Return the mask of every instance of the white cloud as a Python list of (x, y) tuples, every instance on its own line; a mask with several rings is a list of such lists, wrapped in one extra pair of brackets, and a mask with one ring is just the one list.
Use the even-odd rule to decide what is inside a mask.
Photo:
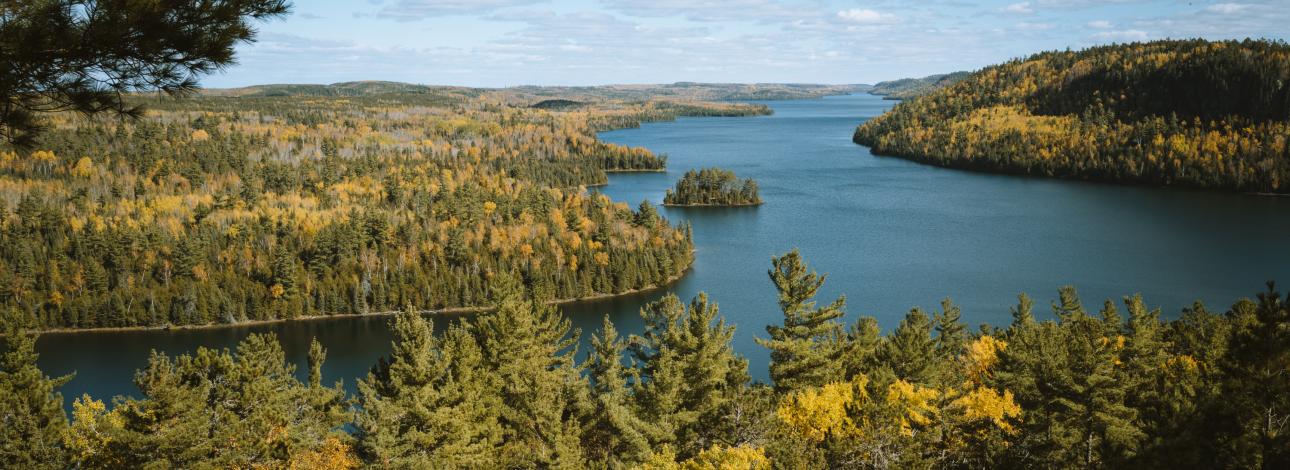
[(1026, 1), (1026, 2), (1013, 3), (1003, 8), (1004, 12), (1019, 14), (1032, 14), (1034, 11), (1030, 2)]
[(862, 24), (881, 24), (893, 22), (896, 15), (884, 13), (869, 9), (854, 8), (856, 9), (841, 10), (837, 12), (837, 17), (846, 22)]
[(1248, 9), (1248, 5), (1233, 3), (1221, 3), (1212, 5), (1206, 8), (1206, 11), (1222, 14), (1232, 14), (1241, 12)]
[(1104, 20), (1095, 20), (1087, 23), (1087, 27), (1095, 29), (1109, 29), (1115, 26), (1110, 21)]

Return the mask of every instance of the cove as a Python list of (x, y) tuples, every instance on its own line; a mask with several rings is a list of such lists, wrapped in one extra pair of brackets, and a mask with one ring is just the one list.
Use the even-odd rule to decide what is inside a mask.
[[(1268, 279), (1290, 283), (1290, 198), (1122, 186), (964, 172), (877, 156), (850, 141), (855, 126), (895, 104), (867, 94), (813, 100), (764, 102), (776, 111), (772, 116), (732, 118), (690, 118), (600, 134), (604, 140), (669, 154), (667, 173), (612, 173), (607, 186), (594, 189), (633, 206), (645, 199), (661, 205), (664, 192), (687, 170), (717, 165), (758, 181), (765, 205), (739, 208), (658, 208), (673, 222), (689, 221), (695, 230), (696, 260), (690, 273), (666, 289), (562, 307), (586, 341), (608, 314), (622, 334), (640, 332), (639, 306), (671, 291), (687, 301), (702, 289), (718, 304), (725, 319), (736, 326), (735, 349), (749, 358), (753, 379), (766, 381), (767, 353), (753, 342), (767, 324), (781, 321), (768, 275), (770, 257), (798, 247), (815, 270), (831, 274), (819, 300), (825, 303), (844, 293), (848, 296), (848, 323), (860, 315), (873, 315), (887, 331), (913, 306), (937, 310), (940, 299), (951, 297), (962, 309), (965, 322), (1004, 325), (1018, 292), (1031, 293), (1041, 319), (1060, 285), (1077, 286), (1088, 309), (1096, 311), (1104, 300), (1138, 292), (1166, 318), (1175, 318), (1183, 307), (1202, 299), (1211, 310), (1223, 311), (1236, 299), (1256, 293)], [(275, 332), (303, 378), (309, 340), (316, 336), (328, 350), (323, 382), (343, 381), (349, 389), (389, 348), (388, 317), (346, 317), (215, 329), (49, 333), (38, 342), (41, 368), (52, 377), (75, 371), (78, 376), (61, 389), (66, 403), (86, 392), (99, 399), (138, 393), (130, 381), (153, 349), (174, 355), (206, 347), (232, 347), (251, 332)]]

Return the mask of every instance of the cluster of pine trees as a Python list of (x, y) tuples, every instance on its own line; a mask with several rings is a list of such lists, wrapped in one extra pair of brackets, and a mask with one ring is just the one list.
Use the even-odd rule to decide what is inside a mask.
[(91, 120), (69, 115), (54, 115), (37, 151), (0, 151), (0, 305), (21, 311), (24, 325), (44, 329), (211, 324), (397, 310), (408, 304), (423, 309), (483, 307), (490, 278), (502, 274), (518, 277), (548, 301), (618, 293), (660, 285), (682, 273), (693, 260), (689, 227), (673, 227), (646, 203), (638, 211), (582, 188), (606, 182), (606, 171), (662, 170), (666, 159), (647, 150), (601, 142), (594, 134), (605, 127), (707, 112), (725, 114), (760, 113), (765, 107), (730, 104), (598, 102), (575, 112), (548, 112), (508, 102), (504, 96), (429, 93), (343, 97), (211, 97), (151, 103), (152, 112), (140, 121)]
[(1277, 41), (1255, 40), (1236, 41), (1174, 40), (1095, 47), (1081, 51), (1046, 52), (984, 69), (947, 88), (899, 104), (890, 111), (859, 126), (853, 140), (878, 152), (943, 166), (1032, 175), (1091, 180), (1278, 193), (1287, 193), (1290, 171), (1290, 45)]
[(707, 168), (687, 171), (673, 188), (666, 191), (663, 204), (673, 206), (725, 206), (758, 205), (762, 203), (757, 184), (752, 178), (740, 179), (731, 171), (719, 168)]
[(0, 367), (0, 465), (9, 468), (428, 468), (643, 468), (647, 469), (804, 468), (1287, 468), (1290, 456), (1290, 303), (1272, 288), (1217, 315), (1198, 304), (1168, 322), (1136, 296), (1088, 312), (1072, 288), (1063, 288), (1048, 320), (1035, 317), (1030, 299), (1021, 295), (1010, 326), (969, 329), (948, 299), (931, 315), (915, 308), (885, 337), (871, 316), (844, 327), (845, 297), (820, 307), (814, 297), (825, 281), (795, 251), (773, 259), (770, 274), (784, 319), (757, 342), (771, 351), (771, 385), (750, 383), (746, 361), (730, 347), (734, 330), (703, 293), (686, 305), (672, 295), (643, 307), (644, 331), (623, 337), (606, 318), (581, 362), (574, 347), (580, 334), (554, 308), (535, 301), (519, 279), (500, 275), (488, 294), (497, 310), (441, 326), (410, 310), (392, 318), (393, 348), (358, 384), (358, 396), (346, 397), (339, 384), (324, 387), (320, 371), (326, 352), (316, 342), (310, 350), (307, 374), (297, 374), (272, 336), (252, 335), (233, 351), (202, 350), (175, 358), (157, 352), (136, 378), (141, 398), (116, 398), (110, 406), (89, 396), (77, 398), (69, 420), (56, 388), (68, 378), (48, 378), (37, 368), (32, 336), (10, 329)]

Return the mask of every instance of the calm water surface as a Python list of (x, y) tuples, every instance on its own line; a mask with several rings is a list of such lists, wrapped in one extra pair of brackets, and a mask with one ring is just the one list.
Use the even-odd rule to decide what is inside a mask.
[[(1129, 187), (970, 173), (925, 166), (893, 158), (877, 157), (849, 140), (855, 125), (888, 109), (893, 103), (866, 94), (813, 100), (766, 102), (776, 111), (774, 116), (739, 118), (690, 118), (601, 134), (601, 139), (669, 154), (668, 173), (613, 174), (603, 193), (634, 205), (644, 199), (660, 205), (664, 191), (687, 170), (718, 165), (759, 181), (765, 205), (754, 208), (661, 209), (673, 222), (688, 221), (694, 225), (697, 253), (694, 269), (668, 290), (564, 307), (586, 339), (608, 314), (622, 332), (640, 332), (639, 306), (671, 291), (687, 300), (703, 289), (717, 302), (724, 317), (738, 328), (734, 347), (749, 358), (752, 377), (766, 381), (768, 354), (753, 342), (767, 324), (781, 320), (767, 273), (770, 257), (798, 247), (815, 270), (830, 273), (821, 302), (847, 294), (849, 322), (859, 315), (875, 315), (885, 330), (894, 327), (911, 307), (935, 308), (947, 296), (961, 306), (967, 323), (1006, 324), (1017, 293), (1031, 293), (1041, 315), (1061, 285), (1076, 285), (1090, 309), (1107, 299), (1138, 292), (1170, 318), (1197, 299), (1220, 311), (1239, 297), (1253, 295), (1270, 279), (1290, 280), (1290, 198)], [(77, 377), (62, 390), (67, 401), (86, 392), (98, 398), (138, 393), (130, 381), (153, 349), (175, 354), (206, 347), (231, 347), (251, 332), (275, 332), (302, 374), (310, 338), (317, 337), (328, 349), (324, 381), (343, 380), (349, 389), (390, 346), (386, 319), (367, 317), (205, 330), (50, 334), (40, 338), (41, 366), (51, 376), (76, 371)]]

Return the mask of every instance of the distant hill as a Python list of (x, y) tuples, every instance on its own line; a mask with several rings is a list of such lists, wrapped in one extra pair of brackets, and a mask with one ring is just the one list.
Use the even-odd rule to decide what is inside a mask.
[(1171, 40), (1103, 46), (1079, 51), (1050, 51), (983, 69), (949, 86), (900, 103), (887, 113), (860, 125), (853, 139), (879, 153), (948, 167), (1090, 180), (1290, 194), (1290, 45), (1280, 41), (1252, 40), (1239, 41)]
[(970, 75), (970, 72), (961, 71), (947, 74), (932, 75), (920, 78), (906, 78), (897, 80), (880, 82), (876, 84), (869, 90), (870, 94), (879, 95), (887, 99), (901, 100), (923, 95), (954, 84)]
[(311, 96), (328, 97), (365, 96), (396, 93), (409, 94), (453, 93), (471, 93), (478, 94), (476, 90), (464, 87), (430, 86), (398, 82), (380, 81), (357, 81), (328, 84), (271, 84), (225, 89), (205, 89), (202, 93), (211, 96), (264, 97), (289, 96)]
[(613, 85), (574, 87), (566, 86), (521, 86), (497, 89), (423, 85), (383, 81), (359, 81), (330, 84), (275, 84), (251, 86), (240, 88), (203, 90), (203, 94), (211, 96), (264, 97), (290, 96), (344, 97), (349, 96), (367, 96), (385, 94), (434, 94), (476, 96), (488, 93), (504, 94), (511, 98), (530, 98), (536, 107), (557, 106), (565, 109), (580, 101), (618, 100), (639, 101), (662, 98), (709, 101), (729, 101), (807, 99), (868, 91), (869, 85), (764, 84), (726, 84), (683, 82), (653, 85)]

